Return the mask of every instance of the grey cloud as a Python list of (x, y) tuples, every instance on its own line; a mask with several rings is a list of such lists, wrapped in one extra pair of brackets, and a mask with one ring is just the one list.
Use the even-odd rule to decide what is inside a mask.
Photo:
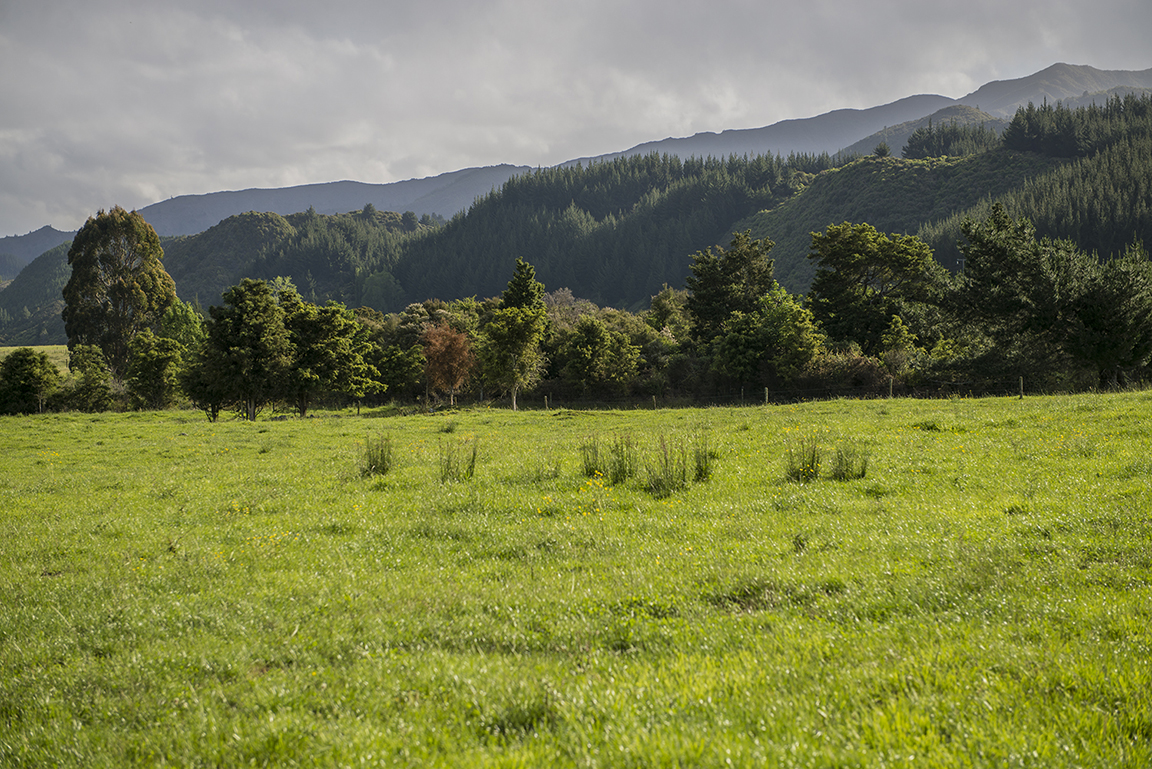
[(384, 182), (497, 163), (548, 165), (671, 136), (757, 126), (845, 107), (872, 107), (918, 92), (960, 97), (990, 80), (1022, 77), (1061, 60), (1117, 70), (1152, 67), (1152, 5), (1142, 0), (1029, 2), (886, 0), (864, 4), (852, 0), (675, 2), (603, 0), (557, 2), (433, 0), (425, 2), (244, 2), (219, 0), (180, 5), (171, 0), (50, 3), (8, 0), (0, 5), (0, 219), (0, 234), (26, 232), (47, 223), (72, 229), (97, 209), (115, 204), (138, 207), (171, 195), (344, 179)]

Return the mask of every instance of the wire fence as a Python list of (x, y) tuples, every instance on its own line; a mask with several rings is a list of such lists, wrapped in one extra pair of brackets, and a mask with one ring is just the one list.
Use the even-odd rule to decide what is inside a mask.
[[(614, 397), (583, 397), (539, 391), (517, 397), (517, 407), (522, 410), (619, 410), (703, 407), (742, 407), (828, 400), (871, 400), (891, 398), (944, 399), (963, 397), (1019, 397), (1052, 393), (1027, 390), (1023, 378), (1013, 380), (950, 382), (928, 382), (910, 386), (891, 381), (879, 386), (854, 386), (778, 389), (765, 388), (706, 393), (672, 393), (657, 395), (633, 395)], [(457, 396), (458, 405), (485, 405), (511, 408), (511, 400), (507, 397), (483, 400)]]

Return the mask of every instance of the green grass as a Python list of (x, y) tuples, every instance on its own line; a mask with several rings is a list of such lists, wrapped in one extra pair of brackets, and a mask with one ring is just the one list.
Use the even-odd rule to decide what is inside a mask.
[[(67, 375), (69, 371), (68, 364), (68, 349), (66, 345), (43, 345), (39, 346), (31, 346), (34, 351), (46, 353), (49, 359), (57, 368), (62, 375)], [(4, 359), (11, 353), (20, 348), (19, 346), (12, 346), (6, 347), (0, 346), (0, 362)]]
[[(5, 417), (0, 426), (0, 766), (244, 765), (653, 766), (916, 766), (1147, 767), (1152, 763), (1152, 395), (1135, 393), (1001, 400), (826, 402), (782, 407), (637, 412), (457, 412), (448, 436), (436, 416), (325, 415), (309, 420), (210, 423), (190, 412)], [(641, 467), (704, 433), (712, 457), (710, 478), (659, 498), (648, 492), (644, 472), (616, 485), (582, 473), (581, 448), (591, 435), (629, 435)], [(802, 437), (868, 452), (864, 479), (787, 481), (787, 451)], [(396, 464), (386, 476), (362, 474), (366, 437), (383, 433), (389, 437)], [(472, 475), (461, 482), (441, 483), (442, 452), (480, 446)]]

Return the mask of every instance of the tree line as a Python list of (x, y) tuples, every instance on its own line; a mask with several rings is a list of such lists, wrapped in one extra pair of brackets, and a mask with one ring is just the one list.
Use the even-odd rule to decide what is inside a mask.
[(684, 288), (663, 287), (641, 313), (599, 306), (564, 289), (547, 292), (530, 263), (518, 258), (503, 292), (488, 299), (427, 300), (390, 314), (306, 301), (289, 279), (243, 279), (203, 316), (175, 297), (155, 235), (137, 214), (116, 209), (89, 219), (68, 252), (74, 273), (64, 292), (70, 341), (69, 377), (64, 380), (42, 353), (23, 348), (0, 363), (0, 410), (10, 413), (58, 409), (161, 408), (186, 400), (214, 420), (229, 408), (248, 420), (272, 405), (305, 416), (315, 406), (402, 401), (454, 404), (461, 392), (483, 400), (506, 395), (515, 409), (526, 391), (564, 399), (672, 398), (707, 399), (760, 387), (788, 398), (915, 388), (939, 391), (989, 391), (1023, 376), (1034, 390), (1112, 387), (1145, 379), (1152, 354), (1152, 263), (1139, 243), (1131, 243), (1123, 255), (1102, 261), (1069, 241), (1038, 237), (1033, 223), (996, 204), (985, 218), (963, 222), (964, 271), (955, 275), (938, 265), (929, 246), (915, 236), (882, 233), (866, 223), (832, 225), (810, 237), (815, 276), (807, 296), (792, 296), (774, 278), (773, 241), (737, 232), (728, 246), (694, 252)]

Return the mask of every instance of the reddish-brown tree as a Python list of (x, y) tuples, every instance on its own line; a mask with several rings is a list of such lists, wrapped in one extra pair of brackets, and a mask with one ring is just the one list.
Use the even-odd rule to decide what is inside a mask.
[(455, 393), (466, 384), (474, 366), (475, 360), (467, 334), (452, 328), (446, 324), (442, 323), (427, 327), (421, 337), (426, 361), (425, 373), (429, 389), (448, 394), (450, 405), (455, 406)]

